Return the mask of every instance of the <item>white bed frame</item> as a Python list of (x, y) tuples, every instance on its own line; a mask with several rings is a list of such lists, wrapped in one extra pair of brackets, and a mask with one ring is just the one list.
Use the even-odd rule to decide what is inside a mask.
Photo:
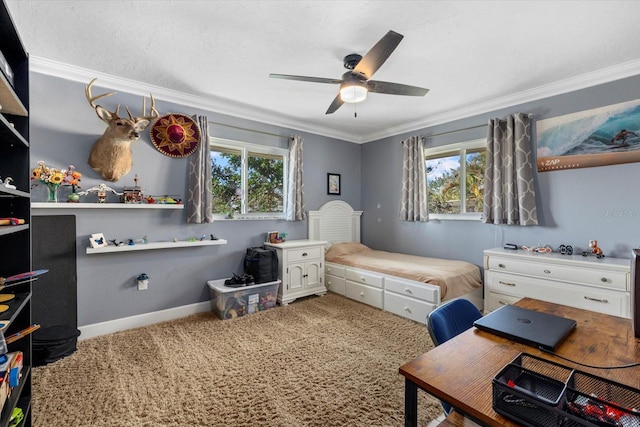
[[(441, 304), (440, 287), (377, 272), (365, 270), (333, 263), (325, 262), (325, 282), (328, 290), (416, 321), (424, 323), (428, 313)], [(308, 226), (308, 239), (327, 241), (327, 248), (336, 243), (349, 242), (360, 242), (360, 223), (362, 211), (355, 211), (348, 203), (341, 201), (331, 201), (326, 203), (317, 211), (309, 211)], [(471, 300), (481, 311), (483, 308), (482, 287), (461, 297)]]

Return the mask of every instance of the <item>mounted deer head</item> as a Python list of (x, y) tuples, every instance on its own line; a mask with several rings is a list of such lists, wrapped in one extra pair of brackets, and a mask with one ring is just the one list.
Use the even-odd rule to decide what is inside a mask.
[[(131, 142), (137, 140), (141, 132), (149, 126), (152, 120), (158, 118), (159, 114), (155, 107), (155, 100), (152, 94), (149, 116), (134, 117), (126, 106), (129, 119), (118, 117), (119, 103), (114, 113), (94, 103), (99, 99), (117, 93), (111, 92), (92, 97), (91, 90), (92, 86), (97, 79), (95, 78), (85, 87), (85, 94), (88, 102), (95, 110), (99, 118), (105, 122), (108, 126), (101, 138), (92, 146), (88, 162), (94, 171), (98, 173), (106, 180), (114, 182), (131, 171), (132, 161)], [(146, 113), (146, 100), (143, 96), (142, 115)]]

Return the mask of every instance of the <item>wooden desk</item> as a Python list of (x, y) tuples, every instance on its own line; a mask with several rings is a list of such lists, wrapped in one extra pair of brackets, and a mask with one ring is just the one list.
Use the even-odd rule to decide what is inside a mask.
[[(551, 360), (564, 365), (601, 376), (640, 389), (640, 367), (620, 369), (593, 369), (579, 366), (545, 353), (535, 348), (518, 343), (472, 328), (400, 367), (399, 371), (405, 378), (405, 427), (417, 427), (417, 392), (421, 389), (436, 397), (449, 403), (481, 424), (495, 427), (519, 425), (494, 412), (492, 405), (492, 380), (499, 371), (520, 353), (524, 352)], [(515, 304), (522, 307), (575, 319), (578, 326), (556, 350), (557, 354), (587, 364), (599, 366), (612, 366), (640, 362), (640, 340), (633, 337), (631, 320), (532, 299), (524, 298)]]

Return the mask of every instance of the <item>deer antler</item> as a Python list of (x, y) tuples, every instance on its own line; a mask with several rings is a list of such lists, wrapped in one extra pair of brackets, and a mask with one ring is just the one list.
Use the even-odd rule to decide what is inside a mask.
[(91, 106), (95, 109), (97, 107), (95, 103), (98, 99), (109, 96), (113, 95), (118, 92), (111, 92), (95, 96), (96, 97), (92, 96), (91, 91), (93, 85), (97, 78), (95, 78), (86, 86), (85, 91), (85, 95), (87, 100)]
[[(155, 107), (155, 100), (152, 93), (150, 95), (151, 101), (151, 105), (149, 111), (150, 116), (145, 116), (139, 117), (136, 119), (145, 119), (151, 121), (159, 117), (159, 113)], [(146, 114), (146, 99), (147, 98), (143, 97), (142, 104), (142, 114)], [(131, 120), (134, 120), (134, 117), (126, 106), (126, 110)]]

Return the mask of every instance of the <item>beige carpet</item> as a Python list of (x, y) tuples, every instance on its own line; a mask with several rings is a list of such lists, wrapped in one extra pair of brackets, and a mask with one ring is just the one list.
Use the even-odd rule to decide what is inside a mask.
[[(79, 342), (78, 351), (71, 356), (33, 371), (33, 419), (35, 427), (116, 426), (331, 426), (403, 426), (404, 402), (404, 377), (398, 374), (399, 366), (430, 349), (432, 345), (424, 326), (334, 294), (297, 301), (289, 305), (231, 320), (218, 320), (213, 313), (204, 313), (177, 320)], [(439, 402), (420, 391), (419, 410), (420, 425), (425, 425), (441, 413)]]

